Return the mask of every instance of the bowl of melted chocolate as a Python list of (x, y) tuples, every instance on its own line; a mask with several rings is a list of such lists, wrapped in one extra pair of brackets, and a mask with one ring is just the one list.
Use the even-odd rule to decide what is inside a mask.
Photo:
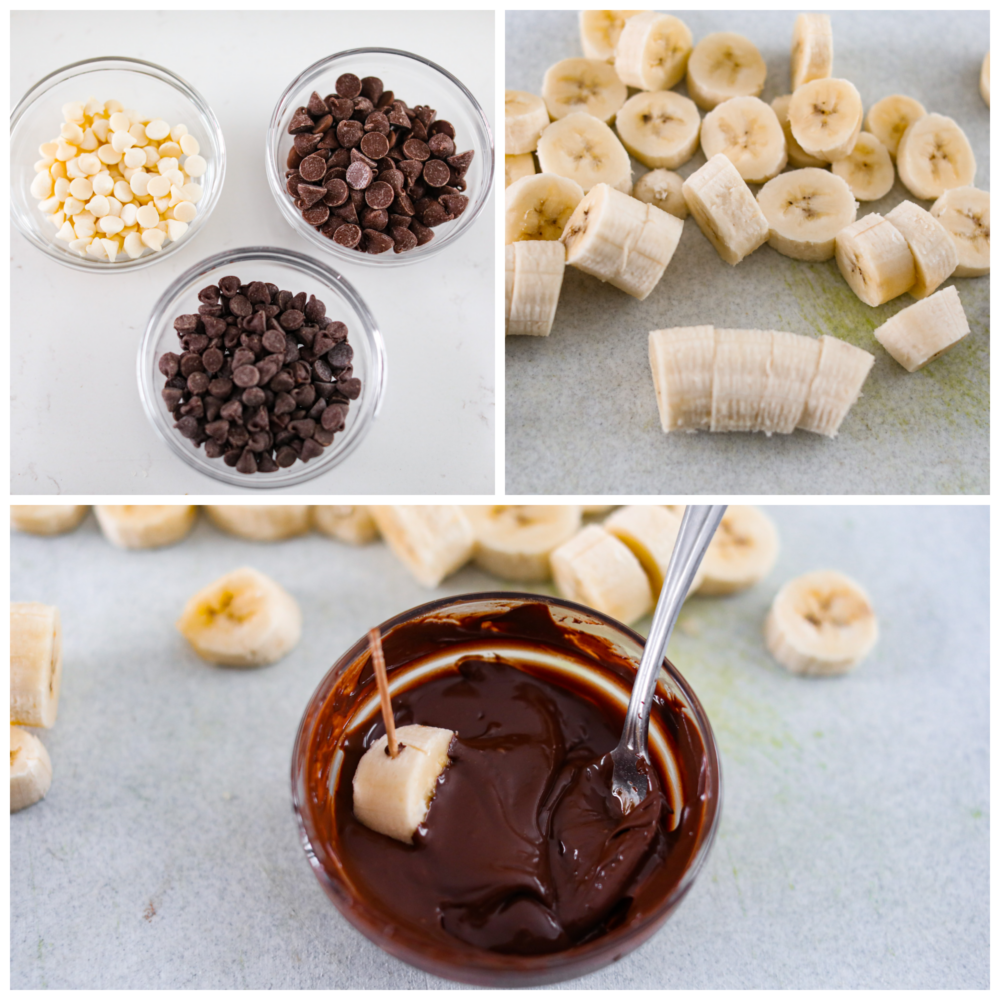
[(537, 595), (490, 593), (448, 598), (409, 611), (380, 626), (395, 725), (445, 729), (453, 733), (425, 815), (406, 840), (375, 831), (355, 815), (355, 779), (366, 752), (382, 752), (386, 737), (368, 642), (362, 639), (332, 667), (314, 694), (299, 726), (292, 761), (293, 802), (303, 845), (316, 877), (336, 907), (362, 933), (398, 959), (444, 978), (489, 986), (531, 986), (577, 977), (615, 961), (648, 939), (676, 909), (706, 859), (719, 820), (722, 778), (714, 736), (703, 709), (681, 674), (665, 658), (656, 689), (649, 733), (650, 793), (626, 815), (612, 793), (610, 751), (617, 745), (644, 639), (621, 624), (581, 605)]

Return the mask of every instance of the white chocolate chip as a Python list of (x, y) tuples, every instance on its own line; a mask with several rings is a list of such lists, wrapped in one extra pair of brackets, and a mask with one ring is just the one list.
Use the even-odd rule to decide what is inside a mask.
[(82, 238), (84, 237), (89, 238), (93, 237), (96, 231), (96, 224), (92, 218), (85, 218), (81, 213), (74, 217), (73, 221), (74, 227), (78, 237)]
[(145, 148), (146, 164), (147, 167), (151, 167), (156, 165), (160, 158), (159, 150), (154, 146), (150, 145)]
[(165, 237), (165, 233), (158, 229), (152, 228), (144, 231), (141, 238), (143, 244), (155, 251), (159, 251), (162, 247)]
[(93, 194), (108, 196), (113, 192), (114, 183), (109, 173), (102, 172), (96, 175), (92, 178)]
[(64, 140), (60, 139), (57, 144), (57, 148), (55, 158), (64, 162), (77, 156), (78, 152), (75, 146), (68, 143)]
[(88, 201), (94, 192), (92, 181), (85, 177), (75, 179), (70, 182), (69, 190), (73, 197), (82, 201)]
[(80, 149), (86, 151), (94, 151), (99, 147), (99, 142), (92, 129), (88, 127), (84, 130), (82, 139), (79, 145)]
[(207, 171), (207, 164), (204, 158), (199, 155), (193, 155), (187, 157), (184, 164), (184, 169), (188, 175), (194, 178), (200, 177)]
[(123, 154), (135, 144), (135, 140), (128, 131), (117, 131), (112, 134), (110, 146), (117, 152)]
[(131, 125), (129, 132), (133, 137), (136, 146), (140, 147), (144, 147), (148, 144), (149, 140), (146, 135), (144, 125), (140, 122), (136, 122)]
[[(65, 172), (65, 176), (71, 180), (86, 176), (79, 166), (79, 157), (75, 160), (71, 160), (64, 164), (60, 163)], [(55, 165), (53, 163), (53, 169), (50, 169), (50, 174), (56, 176), (53, 172)]]
[(180, 137), (179, 141), (182, 151), (185, 155), (196, 155), (200, 153), (200, 145), (197, 139), (192, 134), (185, 134)]
[(84, 112), (88, 117), (103, 112), (103, 104), (91, 96), (88, 100), (84, 108)]
[(158, 172), (165, 175), (165, 174), (178, 168), (179, 165), (177, 157), (163, 156), (162, 153), (162, 146), (161, 148), (161, 159), (158, 161), (157, 166)]
[(133, 201), (134, 196), (130, 186), (125, 180), (119, 180), (114, 185), (114, 195), (122, 204)]
[(59, 178), (54, 180), (54, 196), (63, 201), (71, 194), (71, 182), (67, 179), (63, 178)]
[(107, 197), (102, 195), (95, 195), (88, 203), (86, 207), (89, 212), (96, 218), (100, 218), (109, 214), (110, 206)]
[(75, 216), (84, 210), (84, 203), (80, 200), (73, 197), (68, 197), (64, 202), (64, 210), (68, 216)]
[(114, 113), (123, 111), (124, 109), (122, 104), (116, 100), (111, 99), (106, 101), (104, 104), (104, 111), (109, 115)]
[(189, 133), (185, 124), (178, 124), (171, 129), (170, 138), (175, 142), (179, 142), (182, 137)]
[(180, 221), (188, 223), (193, 221), (197, 213), (195, 205), (190, 202), (184, 201), (180, 201), (174, 205), (172, 210), (174, 218)]
[(69, 221), (65, 221), (56, 235), (56, 238), (67, 243), (71, 242), (77, 239), (76, 234), (72, 225)]
[(172, 241), (178, 241), (188, 229), (188, 224), (184, 221), (168, 219), (166, 222), (167, 236)]
[(106, 118), (95, 118), (92, 123), (91, 128), (96, 138), (102, 143), (106, 142), (110, 129), (110, 124)]
[(94, 239), (87, 248), (87, 253), (92, 256), (98, 259), (106, 259), (107, 255), (107, 252), (102, 240), (98, 239)]
[(137, 196), (145, 196), (147, 192), (147, 187), (148, 181), (151, 175), (143, 171), (139, 170), (129, 178), (129, 185), (133, 192)]
[(97, 227), (108, 235), (117, 233), (124, 228), (124, 224), (119, 217), (112, 215), (108, 215), (101, 219)]
[(167, 122), (161, 119), (154, 119), (145, 126), (145, 134), (150, 140), (158, 142), (166, 138), (170, 133), (170, 127)]
[(53, 187), (53, 180), (47, 172), (36, 173), (31, 185), (30, 190), (33, 197), (38, 200), (46, 199), (51, 196)]
[(53, 196), (43, 201), (39, 202), (38, 208), (43, 214), (50, 215), (60, 210), (61, 200), (57, 197)]
[(170, 198), (165, 196), (160, 198), (154, 198), (153, 204), (161, 215), (169, 209), (170, 205)]
[(118, 200), (112, 196), (108, 197), (109, 214), (113, 216), (119, 217), (122, 206)]
[(102, 162), (106, 164), (114, 164), (120, 162), (122, 158), (122, 153), (114, 149), (112, 145), (108, 144), (104, 144), (97, 150), (97, 155)]
[(53, 161), (59, 144), (55, 141), (43, 143), (38, 147), (39, 155)]
[(67, 121), (62, 125), (60, 133), (61, 137), (68, 142), (77, 145), (82, 143), (84, 134), (83, 129), (77, 124), (71, 121)]
[(80, 255), (81, 256), (85, 256), (89, 245), (91, 241), (90, 238), (79, 238), (79, 237), (70, 242), (69, 247), (71, 251)]
[(99, 240), (104, 246), (108, 259), (113, 261), (117, 255), (120, 249), (120, 244), (118, 240), (109, 238)]
[(63, 105), (61, 110), (64, 117), (67, 122), (78, 123), (83, 121), (84, 117), (84, 105), (80, 102), (70, 102)]
[(131, 227), (136, 224), (138, 209), (139, 208), (134, 202), (130, 202), (123, 205), (120, 217), (123, 223), (127, 227)]
[(124, 249), (127, 255), (132, 259), (136, 259), (142, 255), (144, 248), (141, 237), (138, 233), (133, 232), (126, 236), (124, 240)]
[(159, 153), (161, 157), (167, 156), (175, 158), (179, 158), (182, 154), (182, 151), (180, 147), (176, 142), (168, 141), (160, 144), (159, 149)]
[(92, 154), (84, 154), (79, 157), (78, 164), (80, 170), (86, 175), (95, 175), (100, 172), (102, 168), (102, 164), (99, 156)]
[(49, 172), (49, 168), (57, 161), (49, 158), (43, 158), (43, 159), (36, 161), (34, 165), (34, 169), (36, 173), (43, 172)]
[(169, 193), (170, 185), (169, 179), (161, 175), (151, 175), (147, 187), (147, 192), (155, 198), (163, 197)]
[(181, 190), (185, 200), (196, 203), (201, 199), (203, 192), (201, 185), (192, 182), (182, 186)]
[(124, 162), (126, 166), (134, 168), (144, 166), (146, 162), (146, 156), (144, 150), (137, 148), (129, 148), (124, 155)]
[(144, 205), (136, 211), (136, 222), (144, 228), (154, 228), (160, 221), (159, 214), (154, 205)]
[(127, 115), (123, 112), (116, 112), (110, 115), (110, 126), (113, 131), (128, 131), (132, 123)]

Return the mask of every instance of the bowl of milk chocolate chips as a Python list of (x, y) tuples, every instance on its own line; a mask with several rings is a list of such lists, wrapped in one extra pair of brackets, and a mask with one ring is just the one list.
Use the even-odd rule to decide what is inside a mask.
[(623, 805), (614, 795), (611, 754), (619, 740), (644, 641), (637, 633), (598, 612), (570, 602), (538, 595), (487, 593), (445, 598), (408, 611), (372, 630), (337, 661), (315, 691), (300, 723), (292, 759), (292, 793), (303, 847), (319, 883), (344, 917), (385, 951), (418, 968), (448, 979), (490, 986), (527, 986), (575, 978), (615, 961), (647, 940), (677, 907), (706, 859), (719, 821), (721, 772), (712, 728), (689, 684), (664, 658), (649, 713), (647, 792), (638, 804)]

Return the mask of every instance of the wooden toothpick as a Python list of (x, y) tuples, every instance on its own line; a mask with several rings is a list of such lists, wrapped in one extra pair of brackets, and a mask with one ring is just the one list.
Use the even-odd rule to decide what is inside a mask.
[(381, 708), (388, 738), (388, 747), (390, 755), (394, 758), (398, 756), (399, 751), (395, 728), (384, 656), (381, 641), (380, 629), (372, 628), (368, 634), (371, 651), (371, 657), (380, 696)]

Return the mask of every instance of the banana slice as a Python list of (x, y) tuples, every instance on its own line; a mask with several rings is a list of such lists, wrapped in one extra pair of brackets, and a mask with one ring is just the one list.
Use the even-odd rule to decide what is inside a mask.
[(804, 151), (793, 136), (788, 118), (788, 109), (791, 99), (791, 94), (778, 96), (771, 102), (771, 106), (779, 120), (784, 134), (788, 156), (788, 161), (794, 168), (825, 167), (829, 165), (827, 160), (812, 156)]
[(400, 745), (398, 755), (394, 758), (388, 753), (388, 735), (383, 735), (370, 746), (359, 762), (353, 780), (353, 806), (356, 818), (372, 830), (408, 844), (413, 844), (413, 836), (426, 820), (441, 776), (450, 763), (449, 750), (455, 732), (441, 728), (412, 724), (396, 729), (396, 735)]
[(15, 726), (11, 726), (10, 737), (11, 776), (10, 785), (10, 812), (14, 813), (30, 806), (44, 798), (51, 785), (52, 773), (52, 766), (49, 754), (39, 739), (26, 731)]
[(832, 77), (833, 49), (833, 40), (832, 27), (829, 16), (824, 14), (805, 13), (798, 16), (794, 28), (790, 61), (791, 71), (791, 86), (793, 91), (802, 85), (813, 80)]
[[(621, 507), (604, 521), (603, 529), (624, 543), (639, 561), (647, 575), (655, 602), (661, 590), (680, 528), (680, 517), (671, 513), (664, 507), (646, 504)], [(704, 569), (699, 567), (688, 593), (694, 593), (701, 585), (704, 579)]]
[(870, 306), (878, 306), (902, 294), (912, 288), (916, 280), (916, 272), (912, 254), (902, 234), (889, 222), (878, 213), (870, 213), (842, 230), (837, 236), (835, 254), (838, 266), (844, 278), (861, 301)]
[(870, 652), (878, 639), (878, 623), (868, 595), (855, 581), (837, 571), (817, 571), (802, 575), (785, 584), (777, 594), (765, 622), (764, 633), (767, 648), (777, 662), (791, 672), (806, 675), (830, 675), (846, 673), (856, 667)]
[(627, 98), (627, 88), (608, 61), (584, 58), (571, 58), (559, 62), (548, 68), (544, 76), (541, 93), (551, 119), (555, 121), (575, 113), (588, 114), (606, 123), (611, 123)]
[(890, 156), (886, 148), (875, 135), (863, 131), (859, 134), (853, 150), (850, 155), (833, 163), (831, 167), (832, 173), (846, 181), (854, 195), (860, 201), (873, 201), (884, 197), (891, 189), (895, 180), (895, 170)]
[(761, 408), (771, 360), (772, 338), (770, 331), (738, 329), (716, 329), (710, 430), (714, 432), (753, 431), (762, 429)]
[(688, 217), (689, 212), (682, 190), (684, 179), (677, 173), (664, 169), (654, 169), (645, 174), (635, 183), (632, 193), (633, 198), (654, 206), (682, 220)]
[(764, 215), (745, 182), (731, 161), (725, 155), (717, 154), (685, 181), (682, 190), (690, 211), (704, 234), (727, 263), (734, 266), (768, 240), (769, 226)]
[(62, 639), (59, 613), (56, 607), (34, 602), (12, 602), (10, 606), (10, 722), (16, 724), (37, 727), (51, 728), (57, 718), (62, 669)]
[(583, 505), (582, 510), (583, 514), (588, 516), (604, 514), (614, 509), (616, 505), (605, 505), (599, 504), (595, 505)]
[(580, 203), (567, 224), (562, 240), (566, 247), (566, 263), (615, 286), (640, 300), (645, 299), (660, 280), (676, 249), (683, 231), (683, 222), (650, 204), (643, 203), (604, 184), (598, 184)]
[(916, 279), (908, 293), (918, 299), (927, 297), (951, 276), (958, 264), (958, 253), (950, 234), (931, 213), (908, 201), (903, 201), (885, 217), (902, 234), (908, 245), (914, 260)]
[(990, 193), (970, 187), (949, 189), (935, 201), (930, 211), (950, 234), (955, 244), (959, 262), (953, 273), (955, 277), (974, 277), (990, 274)]
[(558, 240), (562, 235), (566, 224), (575, 209), (584, 196), (583, 190), (576, 181), (556, 175), (543, 173), (520, 179), (511, 184), (505, 191), (505, 245), (522, 240)]
[(81, 523), (89, 509), (87, 505), (53, 504), (55, 505), (10, 505), (11, 527), (27, 533), (45, 536), (57, 535), (71, 531)]
[(990, 55), (988, 51), (982, 65), (980, 79), (980, 91), (984, 101), (990, 107), (990, 83), (989, 79), (990, 63)]
[(834, 256), (836, 235), (856, 219), (857, 203), (846, 181), (827, 170), (818, 168), (804, 168), (782, 174), (772, 179), (758, 192), (757, 201), (769, 225), (768, 243), (778, 252), (795, 259), (814, 261), (828, 260)]
[(580, 12), (580, 21), (581, 43), (584, 54), (588, 59), (599, 59), (609, 62), (613, 62), (618, 41), (626, 21), (643, 11), (626, 11), (586, 10)]
[(553, 324), (564, 275), (566, 250), (560, 241), (537, 240), (533, 241), (520, 241), (505, 248), (510, 262), (510, 281), (506, 307), (505, 335), (548, 336)]
[(892, 158), (896, 158), (899, 142), (908, 127), (928, 113), (922, 104), (914, 98), (902, 95), (891, 95), (873, 104), (868, 112), (865, 122), (865, 129), (876, 136), (884, 145)]
[(956, 288), (949, 286), (896, 314), (874, 331), (874, 336), (890, 354), (909, 372), (915, 372), (951, 349), (971, 331)]
[(852, 83), (843, 79), (823, 78), (804, 84), (793, 92), (788, 109), (788, 116), (792, 134), (806, 153), (832, 162), (850, 155), (860, 133), (863, 117), (863, 109), (860, 95)]
[(106, 539), (118, 548), (129, 549), (141, 549), (156, 548), (176, 543), (188, 534), (195, 522), (197, 511), (196, 505), (96, 505), (95, 512), (99, 525)]
[(198, 656), (211, 663), (242, 667), (272, 664), (281, 659), (297, 645), (301, 637), (302, 617), (299, 606), (293, 597), (272, 579), (257, 570), (246, 567), (228, 573), (201, 590), (188, 600), (176, 625)]
[(536, 149), (538, 138), (549, 123), (549, 115), (544, 101), (536, 95), (523, 91), (505, 90), (505, 154), (510, 155), (529, 153)]
[(759, 429), (769, 436), (773, 433), (790, 434), (800, 425), (822, 354), (822, 340), (783, 331), (772, 331), (771, 357), (758, 415)]
[(247, 506), (237, 505), (208, 505), (204, 508), (212, 521), (220, 528), (228, 533), (250, 540), (259, 541), (278, 541), (308, 533), (310, 521), (309, 505), (288, 505), (284, 506), (268, 505)]
[(749, 183), (764, 183), (779, 174), (787, 164), (787, 149), (781, 124), (772, 108), (756, 97), (736, 97), (720, 103), (706, 115), (701, 128), (701, 145), (707, 160), (721, 153), (731, 160), (742, 178)]
[(733, 97), (744, 96), (758, 96), (763, 89), (767, 73), (766, 63), (753, 43), (739, 34), (723, 32), (710, 34), (696, 45), (688, 60), (686, 78), (688, 92), (699, 107), (708, 110)]
[(692, 34), (686, 25), (675, 16), (647, 10), (630, 18), (623, 25), (615, 51), (615, 70), (622, 81), (635, 88), (648, 91), (665, 91), (674, 87), (683, 79), (688, 60), (692, 52)]
[(911, 124), (900, 140), (897, 152), (897, 167), (901, 181), (914, 196), (933, 201), (949, 189), (971, 185), (975, 179), (976, 161), (970, 144), (963, 130), (950, 118), (937, 114), (929, 114)]
[(836, 436), (843, 420), (860, 395), (863, 385), (874, 362), (874, 355), (838, 339), (824, 335), (820, 340), (822, 348), (816, 373), (811, 383), (799, 427), (805, 430), (832, 438)]
[(625, 149), (645, 166), (675, 168), (687, 162), (697, 149), (701, 122), (696, 105), (686, 97), (669, 91), (640, 92), (627, 101), (618, 113), (616, 124), (618, 135)]
[(523, 177), (535, 175), (535, 164), (533, 155), (529, 153), (514, 155), (505, 155), (505, 188)]
[(378, 537), (378, 529), (367, 506), (313, 505), (311, 509), (312, 526), (322, 533), (332, 538), (354, 545), (368, 544)]
[(472, 526), (476, 541), (474, 562), (483, 569), (505, 580), (536, 582), (548, 580), (551, 576), (550, 556), (553, 551), (576, 534), (581, 525), (581, 507), (568, 505), (472, 505), (463, 508)]
[(715, 352), (715, 331), (712, 325), (684, 328), (673, 328), (651, 331), (648, 340), (650, 362), (661, 426), (665, 433), (675, 430), (709, 430), (711, 425), (713, 375)]
[(436, 587), (446, 577), (461, 568), (474, 555), (475, 539), (472, 527), (461, 507), (454, 505), (394, 505), (373, 507), (372, 514), (384, 539), (396, 557), (400, 559), (419, 583), (428, 588)]
[(578, 183), (585, 193), (598, 184), (607, 184), (627, 194), (631, 191), (631, 167), (628, 154), (615, 134), (605, 123), (587, 113), (573, 113), (549, 125), (539, 139), (537, 153), (541, 172), (565, 177)]
[(551, 566), (557, 590), (565, 598), (595, 609), (628, 625), (640, 618), (652, 608), (652, 596), (649, 582), (641, 564), (625, 544), (598, 525), (590, 524), (551, 554)]

